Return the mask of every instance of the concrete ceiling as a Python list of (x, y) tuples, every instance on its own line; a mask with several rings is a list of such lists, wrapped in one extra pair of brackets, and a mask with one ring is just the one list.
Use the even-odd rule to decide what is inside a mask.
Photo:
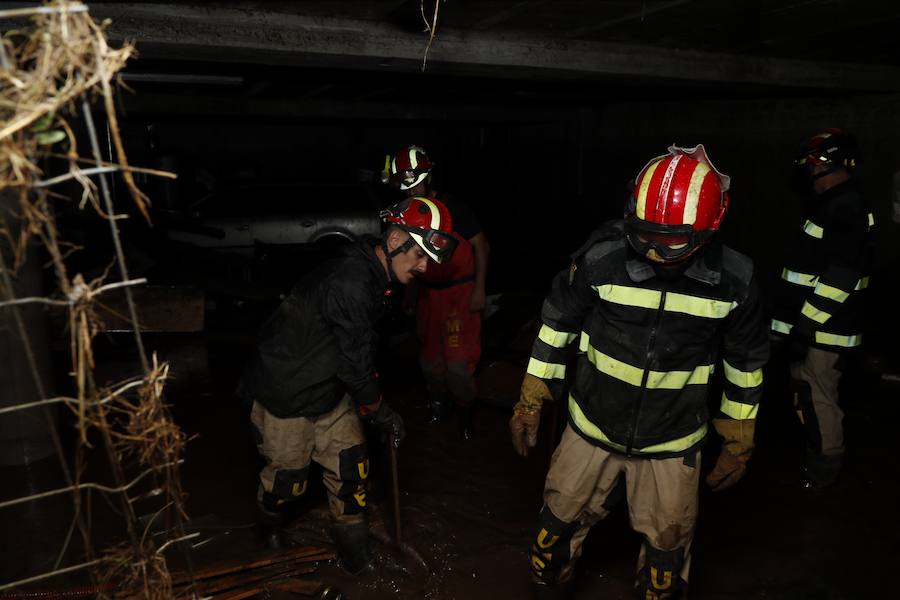
[[(325, 114), (362, 103), (394, 104), (397, 118), (404, 118), (403, 103), (494, 106), (508, 116), (518, 108), (550, 103), (593, 104), (612, 97), (752, 97), (762, 95), (828, 95), (900, 91), (900, 37), (894, 34), (900, 19), (900, 3), (887, 0), (439, 0), (437, 33), (422, 71), (428, 38), (423, 17), (432, 19), (437, 0), (252, 1), (230, 2), (115, 2), (89, 1), (93, 15), (111, 19), (110, 38), (136, 41), (141, 57), (129, 68), (134, 85), (175, 101), (179, 95), (253, 99), (258, 111), (290, 112), (298, 100)], [(247, 105), (211, 103), (203, 110), (246, 111)]]

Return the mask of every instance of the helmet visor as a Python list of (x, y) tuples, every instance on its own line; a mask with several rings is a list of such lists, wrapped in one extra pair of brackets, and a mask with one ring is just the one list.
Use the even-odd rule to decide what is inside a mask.
[(457, 239), (450, 234), (439, 230), (419, 228), (406, 228), (412, 237), (432, 259), (439, 263), (451, 256), (457, 245)]

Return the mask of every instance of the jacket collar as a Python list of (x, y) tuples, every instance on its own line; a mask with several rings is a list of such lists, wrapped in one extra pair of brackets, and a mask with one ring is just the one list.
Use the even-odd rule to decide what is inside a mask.
[[(721, 259), (722, 250), (720, 244), (713, 242), (709, 246), (693, 258), (683, 274), (688, 277), (702, 283), (712, 286), (718, 285), (721, 281), (722, 268)], [(654, 268), (646, 261), (632, 253), (626, 263), (626, 270), (630, 279), (636, 283), (641, 283), (657, 276)]]

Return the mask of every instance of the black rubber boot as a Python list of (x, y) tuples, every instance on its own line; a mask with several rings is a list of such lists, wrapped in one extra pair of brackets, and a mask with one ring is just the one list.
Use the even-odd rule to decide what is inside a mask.
[(570, 584), (550, 584), (542, 582), (536, 582), (532, 581), (532, 591), (534, 600), (571, 600), (575, 598)]
[(271, 508), (259, 503), (257, 515), (257, 525), (264, 544), (271, 549), (278, 550), (292, 547), (294, 544), (286, 529), (287, 520), (286, 510), (279, 508)]
[(449, 412), (450, 405), (446, 398), (438, 398), (436, 397), (431, 400), (430, 406), (431, 410), (431, 415), (428, 422), (430, 424), (437, 424), (446, 420)]
[(805, 475), (801, 484), (802, 489), (811, 493), (818, 493), (826, 490), (835, 484), (837, 480), (841, 470), (843, 459), (843, 454), (829, 455), (822, 455), (808, 449), (806, 455)]
[(471, 405), (467, 406), (458, 406), (457, 409), (458, 412), (457, 417), (458, 434), (463, 441), (469, 441), (474, 437), (473, 420), (473, 413), (474, 407)]
[(346, 572), (354, 576), (363, 574), (372, 570), (368, 541), (368, 527), (366, 522), (349, 525), (334, 525), (333, 533), (341, 565)]

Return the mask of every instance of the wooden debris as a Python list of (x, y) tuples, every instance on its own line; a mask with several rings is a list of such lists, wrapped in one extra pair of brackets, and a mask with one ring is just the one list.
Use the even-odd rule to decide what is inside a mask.
[(235, 600), (251, 596), (267, 589), (276, 589), (310, 595), (323, 587), (317, 582), (298, 579), (296, 576), (316, 571), (318, 561), (334, 559), (335, 555), (332, 551), (315, 547), (298, 547), (277, 554), (244, 561), (231, 561), (205, 566), (194, 570), (193, 579), (186, 573), (177, 572), (172, 574), (173, 590), (177, 597), (189, 597), (195, 593), (201, 596)]

